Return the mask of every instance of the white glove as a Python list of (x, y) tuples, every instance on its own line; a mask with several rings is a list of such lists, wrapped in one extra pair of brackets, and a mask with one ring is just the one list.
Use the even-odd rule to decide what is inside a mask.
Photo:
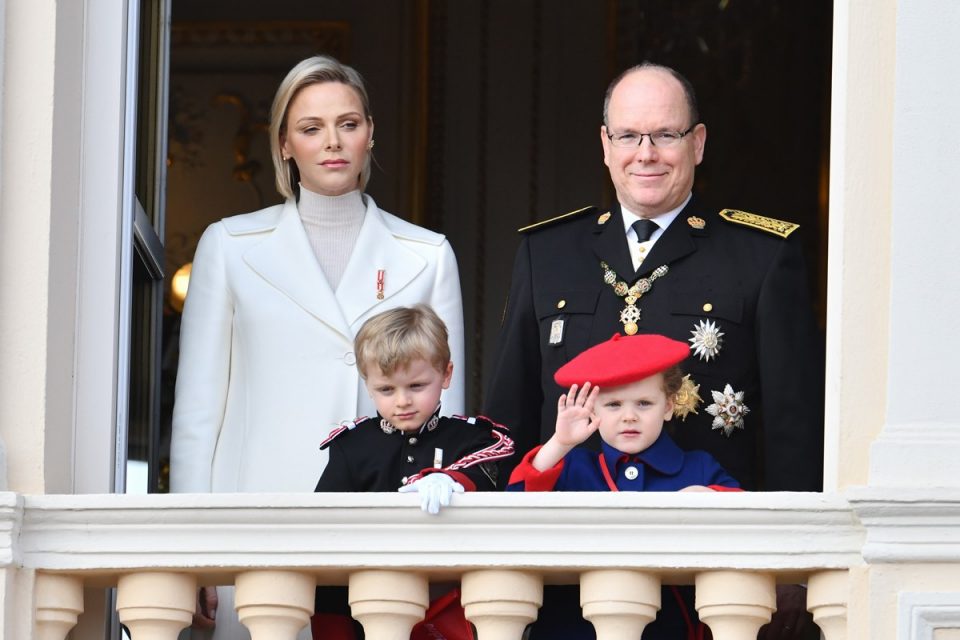
[(421, 510), (434, 515), (438, 514), (441, 506), (448, 506), (453, 492), (464, 493), (464, 487), (450, 476), (443, 473), (436, 472), (425, 476), (414, 482), (400, 487), (398, 491), (403, 493), (415, 491), (419, 493), (421, 501)]

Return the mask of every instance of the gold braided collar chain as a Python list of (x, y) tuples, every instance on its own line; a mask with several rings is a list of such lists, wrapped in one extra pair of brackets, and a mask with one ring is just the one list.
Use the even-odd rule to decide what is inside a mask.
[(601, 261), (600, 265), (604, 272), (603, 278), (605, 283), (611, 285), (616, 296), (624, 298), (625, 307), (620, 314), (620, 321), (624, 326), (624, 330), (627, 335), (635, 335), (638, 330), (638, 323), (641, 317), (641, 311), (636, 305), (642, 295), (650, 291), (655, 281), (668, 273), (668, 265), (662, 265), (654, 270), (648, 278), (642, 278), (631, 286), (622, 280), (617, 280), (617, 275), (606, 262)]

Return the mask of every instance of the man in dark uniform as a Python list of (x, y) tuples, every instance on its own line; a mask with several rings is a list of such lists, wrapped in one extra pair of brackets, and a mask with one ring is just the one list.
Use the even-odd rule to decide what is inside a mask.
[[(694, 170), (702, 160), (708, 132), (699, 119), (693, 89), (685, 78), (672, 69), (647, 63), (624, 72), (607, 89), (600, 140), (619, 202), (608, 211), (589, 207), (522, 230), (492, 377), (487, 388), (485, 415), (509, 427), (517, 448), (514, 464), (530, 449), (548, 439), (556, 422), (557, 399), (564, 390), (553, 382), (554, 371), (585, 349), (608, 339), (615, 333), (657, 333), (690, 343), (691, 355), (681, 366), (690, 375), (679, 395), (670, 434), (682, 448), (707, 450), (748, 490), (819, 491), (823, 479), (823, 349), (814, 323), (796, 225), (740, 211), (704, 209), (692, 200)], [(760, 635), (768, 639), (803, 638), (819, 634), (805, 610), (803, 588), (787, 585), (778, 589), (778, 611)]]
[(693, 354), (682, 365), (689, 377), (671, 434), (683, 449), (705, 449), (747, 489), (819, 491), (822, 477), (822, 351), (813, 319), (800, 244), (793, 224), (732, 210), (712, 211), (701, 208), (691, 197), (695, 166), (702, 160), (706, 137), (688, 82), (669, 68), (646, 64), (628, 71), (612, 83), (605, 102), (601, 142), (619, 202), (608, 211), (590, 207), (526, 229), (517, 254), (493, 375), (488, 386), (485, 414), (511, 428), (519, 457), (549, 437), (555, 424), (557, 399), (564, 390), (553, 382), (554, 371), (583, 350), (608, 339), (614, 333), (658, 333), (689, 342)]
[[(821, 489), (823, 456), (822, 349), (814, 323), (796, 225), (740, 211), (705, 209), (691, 198), (695, 168), (703, 159), (707, 130), (699, 120), (694, 93), (687, 80), (670, 68), (647, 63), (628, 70), (612, 82), (605, 98), (601, 143), (618, 201), (609, 211), (589, 207), (525, 229), (517, 255), (494, 367), (487, 389), (485, 415), (510, 427), (517, 453), (513, 463), (552, 434), (561, 388), (553, 382), (554, 371), (583, 350), (611, 338), (612, 333), (657, 333), (690, 343), (692, 354), (681, 366), (690, 376), (681, 393), (670, 433), (681, 448), (706, 450), (747, 489), (813, 491)], [(800, 626), (815, 631), (804, 611), (802, 589), (791, 588), (764, 637), (795, 638)]]

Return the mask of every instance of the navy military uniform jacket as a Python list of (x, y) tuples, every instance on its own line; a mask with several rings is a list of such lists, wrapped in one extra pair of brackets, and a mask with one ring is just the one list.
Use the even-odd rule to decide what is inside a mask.
[[(681, 366), (698, 386), (702, 403), (685, 419), (668, 422), (671, 435), (683, 450), (706, 450), (746, 488), (773, 490), (820, 490), (822, 474), (822, 349), (820, 337), (814, 323), (799, 239), (794, 233), (787, 238), (722, 219), (717, 212), (706, 212), (691, 201), (659, 238), (635, 273), (631, 261), (618, 205), (609, 212), (592, 208), (525, 232), (518, 250), (491, 379), (487, 387), (485, 414), (509, 426), (520, 456), (548, 438), (554, 431), (557, 398), (565, 391), (553, 382), (553, 373), (575, 355), (625, 329), (619, 317), (626, 304), (603, 279), (602, 260), (630, 285), (665, 264), (669, 269), (635, 305), (641, 309), (638, 332), (662, 334), (686, 342), (700, 321), (709, 321), (723, 334), (720, 349), (709, 361), (692, 354)], [(729, 384), (750, 410), (741, 427), (726, 435), (724, 430), (712, 428), (714, 417), (705, 410)]]
[(542, 472), (533, 467), (532, 461), (540, 447), (529, 452), (513, 471), (507, 489), (513, 491), (610, 491), (606, 472), (619, 491), (676, 491), (692, 485), (706, 486), (722, 491), (740, 486), (708, 453), (701, 451), (683, 452), (664, 431), (660, 436), (647, 450), (629, 456), (602, 441), (600, 453), (583, 449), (573, 449), (554, 467)]
[(317, 492), (388, 492), (414, 481), (426, 474), (439, 471), (451, 476), (467, 490), (492, 490), (496, 488), (497, 463), (513, 454), (513, 443), (503, 427), (481, 417), (440, 417), (436, 415), (416, 433), (404, 433), (395, 429), (379, 417), (359, 419), (352, 425), (334, 430), (320, 448), (330, 448), (330, 459), (316, 487)]

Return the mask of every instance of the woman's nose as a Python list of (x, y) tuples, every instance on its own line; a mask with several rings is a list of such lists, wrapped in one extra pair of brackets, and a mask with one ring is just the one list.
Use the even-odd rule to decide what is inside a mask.
[(339, 141), (339, 135), (335, 127), (329, 129), (327, 134), (326, 147), (328, 149), (336, 150), (341, 148), (341, 145)]

